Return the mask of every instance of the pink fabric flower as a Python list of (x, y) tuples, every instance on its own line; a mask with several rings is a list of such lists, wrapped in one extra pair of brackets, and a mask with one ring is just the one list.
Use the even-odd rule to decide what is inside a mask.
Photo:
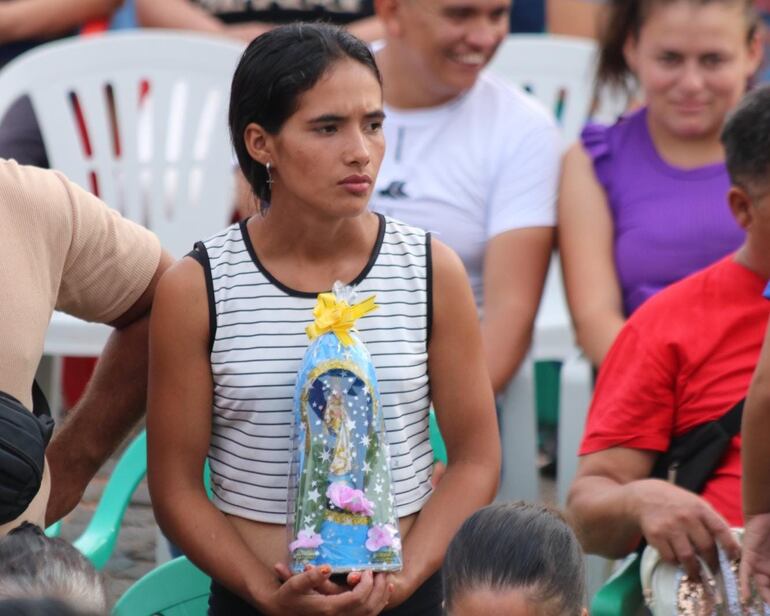
[(388, 547), (397, 550), (401, 550), (401, 542), (398, 536), (398, 530), (392, 525), (387, 524), (383, 525), (374, 525), (368, 530), (367, 537), (365, 544), (366, 549), (370, 551), (375, 552), (382, 548)]
[(290, 543), (289, 548), (291, 552), (301, 548), (315, 549), (324, 543), (320, 535), (310, 528), (299, 530), (299, 532), (296, 540)]
[(374, 504), (366, 498), (364, 493), (360, 490), (352, 488), (343, 482), (333, 482), (327, 490), (326, 495), (337, 508), (354, 513), (370, 516), (374, 513)]

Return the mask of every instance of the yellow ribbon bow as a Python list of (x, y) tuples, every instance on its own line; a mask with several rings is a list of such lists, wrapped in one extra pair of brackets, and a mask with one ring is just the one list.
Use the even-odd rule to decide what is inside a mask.
[(357, 319), (374, 310), (378, 307), (375, 303), (375, 296), (373, 295), (359, 303), (351, 306), (345, 301), (339, 299), (332, 293), (323, 293), (318, 295), (318, 300), (313, 311), (315, 322), (306, 328), (307, 335), (311, 340), (331, 331), (335, 334), (343, 345), (348, 346), (353, 345), (353, 340), (348, 332), (353, 328)]

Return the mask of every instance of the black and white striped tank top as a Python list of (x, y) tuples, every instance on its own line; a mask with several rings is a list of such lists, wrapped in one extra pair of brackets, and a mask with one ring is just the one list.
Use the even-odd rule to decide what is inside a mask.
[[(294, 385), (300, 364), (309, 342), (304, 329), (311, 321), (317, 294), (294, 291), (277, 281), (260, 263), (243, 223), (233, 225), (197, 246), (192, 255), (204, 265), (209, 299), (212, 336), (210, 360), (214, 385), (211, 440), (209, 455), (214, 501), (218, 509), (247, 519), (285, 524)], [(393, 485), (399, 518), (419, 511), (431, 493), (432, 449), (429, 439), (430, 390), (427, 361), (427, 349), (431, 318), (431, 258), (429, 233), (380, 215), (379, 235), (369, 262), (353, 283), (361, 300), (375, 293), (378, 309), (358, 320), (357, 328), (373, 359), (379, 383), (391, 458)]]

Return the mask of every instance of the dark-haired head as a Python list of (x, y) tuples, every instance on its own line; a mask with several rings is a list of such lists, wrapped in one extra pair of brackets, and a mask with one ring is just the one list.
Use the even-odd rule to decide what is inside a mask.
[(725, 149), (727, 169), (733, 185), (740, 187), (752, 195), (770, 190), (770, 85), (766, 85), (748, 93), (730, 115), (722, 131), (721, 139)]
[(442, 569), (446, 612), (450, 616), (461, 613), (457, 606), (467, 603), (470, 596), (475, 593), (497, 594), (502, 597), (516, 592), (536, 614), (544, 616), (578, 616), (584, 612), (584, 571), (582, 551), (574, 534), (559, 513), (543, 505), (517, 502), (491, 505), (480, 510), (465, 521), (449, 546)]
[(711, 5), (722, 5), (736, 8), (737, 13), (743, 21), (744, 41), (748, 47), (755, 42), (759, 23), (753, 4), (753, 0), (610, 0), (608, 14), (602, 25), (600, 39), (600, 52), (597, 70), (597, 89), (607, 86), (628, 92), (630, 88), (636, 87), (633, 78), (637, 77), (635, 67), (630, 66), (626, 52), (626, 46), (629, 41), (637, 41), (643, 27), (654, 10), (682, 3), (695, 7), (705, 7)]
[(766, 277), (770, 274), (767, 268), (766, 256), (770, 245), (770, 86), (763, 86), (748, 93), (730, 115), (722, 131), (721, 138), (726, 153), (726, 164), (732, 185), (728, 193), (730, 208), (737, 222), (746, 232), (746, 241), (737, 254), (742, 263)]
[(302, 94), (311, 89), (337, 62), (348, 59), (359, 63), (369, 69), (381, 84), (381, 78), (373, 57), (367, 45), (341, 28), (325, 24), (298, 23), (278, 27), (256, 38), (246, 49), (236, 69), (232, 82), (229, 112), (229, 125), (231, 137), (240, 168), (256, 196), (260, 199), (261, 207), (265, 207), (272, 200), (267, 167), (251, 157), (244, 140), (244, 132), (251, 123), (257, 124), (270, 134), (278, 134), (286, 121), (297, 110)]

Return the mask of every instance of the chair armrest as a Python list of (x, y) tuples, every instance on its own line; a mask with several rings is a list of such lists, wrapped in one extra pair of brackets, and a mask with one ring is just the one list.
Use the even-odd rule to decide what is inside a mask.
[(147, 461), (146, 434), (143, 430), (127, 448), (118, 462), (109, 479), (92, 518), (82, 535), (74, 541), (74, 546), (90, 560), (98, 570), (103, 568), (114, 550), (120, 528), (124, 515), (138, 484), (146, 474)]

